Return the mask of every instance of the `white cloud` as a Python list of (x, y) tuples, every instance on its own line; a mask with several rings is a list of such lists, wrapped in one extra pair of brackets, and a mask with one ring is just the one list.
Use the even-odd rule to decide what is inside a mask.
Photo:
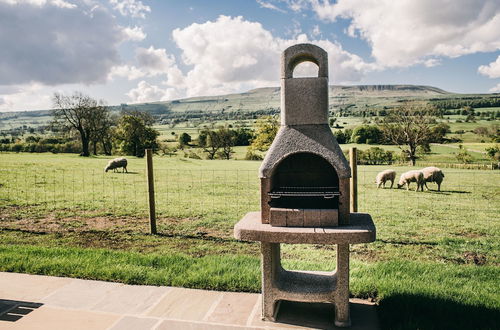
[(135, 66), (123, 65), (118, 65), (120, 66), (116, 66), (112, 67), (108, 77), (109, 80), (113, 80), (115, 77), (119, 77), (126, 78), (129, 80), (133, 80), (141, 78), (145, 76), (146, 74)]
[(263, 0), (256, 0), (260, 7), (277, 11), (284, 13), (286, 12), (286, 11), (267, 1)]
[(488, 65), (483, 65), (478, 68), (478, 72), (483, 75), (487, 76), (490, 78), (500, 78), (500, 56), (498, 56), (496, 60), (497, 61), (492, 62)]
[(279, 64), (281, 52), (288, 47), (299, 42), (310, 42), (318, 45), (326, 50), (329, 54), (330, 81), (336, 83), (358, 81), (366, 71), (378, 69), (375, 65), (365, 62), (358, 56), (343, 50), (340, 44), (325, 40), (309, 40), (305, 34), (301, 34), (291, 39), (282, 39), (274, 37), (270, 32), (264, 29), (260, 23), (247, 21), (240, 17), (221, 16), (215, 21), (211, 21), (201, 24), (193, 24), (183, 29), (177, 29), (173, 31), (173, 39), (182, 52), (182, 61), (192, 68), (185, 74), (183, 87), (187, 96), (210, 95), (240, 91), (244, 88), (253, 88), (267, 86), (277, 86), (279, 79)]
[(318, 25), (315, 25), (312, 30), (311, 34), (313, 37), (317, 37), (321, 35), (321, 33), (320, 29)]
[(77, 6), (78, 5), (62, 0), (0, 0), (0, 2), (3, 2), (12, 5), (25, 4), (34, 5), (40, 7), (41, 7), (48, 4), (51, 5), (56, 6), (60, 8), (76, 8)]
[(489, 90), (491, 92), (496, 93), (500, 93), (500, 83), (498, 84), (494, 87)]
[(492, 0), (456, 0), (452, 1), (444, 0), (397, 0), (340, 0), (336, 3), (332, 3), (328, 0), (309, 0), (313, 9), (321, 20), (334, 21), (341, 18), (352, 20), (348, 29), (348, 34), (352, 36), (358, 35), (371, 45), (374, 58), (382, 65), (390, 67), (403, 67), (426, 62), (429, 56), (456, 57), (472, 53), (494, 51), (500, 48), (500, 2)]
[(143, 80), (138, 83), (137, 87), (129, 91), (126, 95), (134, 102), (146, 102), (157, 101), (162, 100), (166, 98), (166, 91), (162, 89), (155, 85), (152, 85)]
[(424, 66), (429, 67), (433, 67), (437, 66), (441, 64), (441, 61), (438, 59), (435, 58), (431, 58), (423, 61)]
[[(39, 84), (34, 83), (20, 86), (10, 86), (7, 88), (0, 88), (0, 111), (4, 111), (19, 110), (30, 110), (39, 109), (37, 110), (48, 109), (52, 105), (51, 94), (47, 92), (43, 86)], [(22, 108), (17, 105), (22, 104)]]
[(167, 54), (166, 49), (161, 48), (156, 50), (152, 45), (148, 48), (136, 48), (136, 59), (138, 63), (140, 68), (148, 72), (149, 75), (153, 75), (164, 74), (169, 68), (175, 64), (175, 56)]
[(88, 84), (105, 81), (111, 68), (119, 62), (118, 45), (125, 39), (121, 28), (109, 12), (102, 8), (96, 7), (88, 7), (85, 0), (72, 2), (79, 3), (77, 7), (62, 5), (62, 1), (38, 1), (0, 2), (0, 85), (14, 85), (29, 84), (34, 82), (49, 85), (55, 85), (69, 83), (81, 83)]
[(296, 12), (303, 10), (309, 6), (309, 1), (307, 0), (281, 0), (286, 2), (289, 8)]
[(114, 7), (117, 10), (124, 16), (129, 16), (137, 18), (145, 18), (146, 14), (152, 10), (149, 6), (143, 4), (142, 1), (132, 0), (108, 0)]
[(135, 41), (141, 41), (145, 39), (146, 38), (146, 34), (142, 29), (142, 28), (138, 26), (134, 26), (133, 28), (131, 27), (127, 27), (123, 29), (124, 34), (126, 35), (128, 40)]

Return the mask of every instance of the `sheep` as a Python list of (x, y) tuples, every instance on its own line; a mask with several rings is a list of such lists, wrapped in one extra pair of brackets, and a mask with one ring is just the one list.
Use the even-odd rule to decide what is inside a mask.
[(383, 185), (384, 189), (385, 188), (385, 184), (387, 181), (391, 181), (391, 189), (393, 186), (394, 180), (395, 182), (396, 173), (394, 170), (390, 169), (386, 170), (385, 170), (377, 174), (376, 179), (377, 188), (379, 188)]
[(438, 186), (438, 191), (440, 191), (440, 186), (443, 180), (444, 176), (444, 174), (441, 169), (440, 169), (436, 167), (427, 167), (420, 170), (423, 172), (424, 176), (424, 183), (427, 190), (430, 190), (427, 186), (426, 182), (436, 182)]
[(402, 187), (406, 184), (407, 186), (407, 190), (409, 190), (409, 186), (410, 182), (415, 182), (417, 183), (417, 187), (415, 191), (418, 191), (419, 187), (423, 192), (423, 187), (425, 183), (424, 178), (424, 173), (418, 170), (413, 170), (403, 173), (401, 176), (398, 185), (398, 189)]
[(111, 160), (110, 160), (104, 170), (105, 170), (106, 173), (108, 170), (112, 170), (116, 173), (118, 168), (123, 168), (122, 172), (127, 172), (128, 174), (127, 167), (127, 159), (125, 158), (116, 158)]

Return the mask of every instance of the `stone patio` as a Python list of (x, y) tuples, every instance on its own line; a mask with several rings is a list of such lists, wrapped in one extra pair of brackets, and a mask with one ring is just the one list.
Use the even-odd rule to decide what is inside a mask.
[[(332, 305), (283, 302), (276, 323), (260, 320), (261, 303), (259, 294), (210, 291), (170, 287), (136, 286), (107, 282), (0, 272), (0, 329), (111, 329), (115, 330), (120, 329), (230, 329), (332, 329), (333, 317)], [(351, 314), (353, 329), (378, 329), (376, 306), (364, 300), (351, 299)]]

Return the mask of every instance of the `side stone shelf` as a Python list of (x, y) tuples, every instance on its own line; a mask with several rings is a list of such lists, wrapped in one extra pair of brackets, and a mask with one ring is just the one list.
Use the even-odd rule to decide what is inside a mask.
[(249, 241), (256, 241), (272, 243), (305, 244), (352, 244), (373, 242), (376, 237), (376, 229), (374, 224), (370, 215), (365, 213), (350, 213), (349, 225), (341, 225), (337, 227), (314, 227), (310, 228), (302, 227), (274, 227), (269, 224), (263, 224), (261, 221), (261, 212), (249, 212), (234, 226), (234, 237), (240, 240)]

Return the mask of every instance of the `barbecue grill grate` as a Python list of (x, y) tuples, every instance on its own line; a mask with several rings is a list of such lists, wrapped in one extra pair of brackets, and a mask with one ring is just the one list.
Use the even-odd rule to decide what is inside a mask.
[(340, 196), (339, 188), (334, 186), (318, 187), (300, 187), (282, 186), (268, 193), (272, 199), (278, 199), (282, 197), (322, 197), (326, 199), (331, 199), (336, 196)]

